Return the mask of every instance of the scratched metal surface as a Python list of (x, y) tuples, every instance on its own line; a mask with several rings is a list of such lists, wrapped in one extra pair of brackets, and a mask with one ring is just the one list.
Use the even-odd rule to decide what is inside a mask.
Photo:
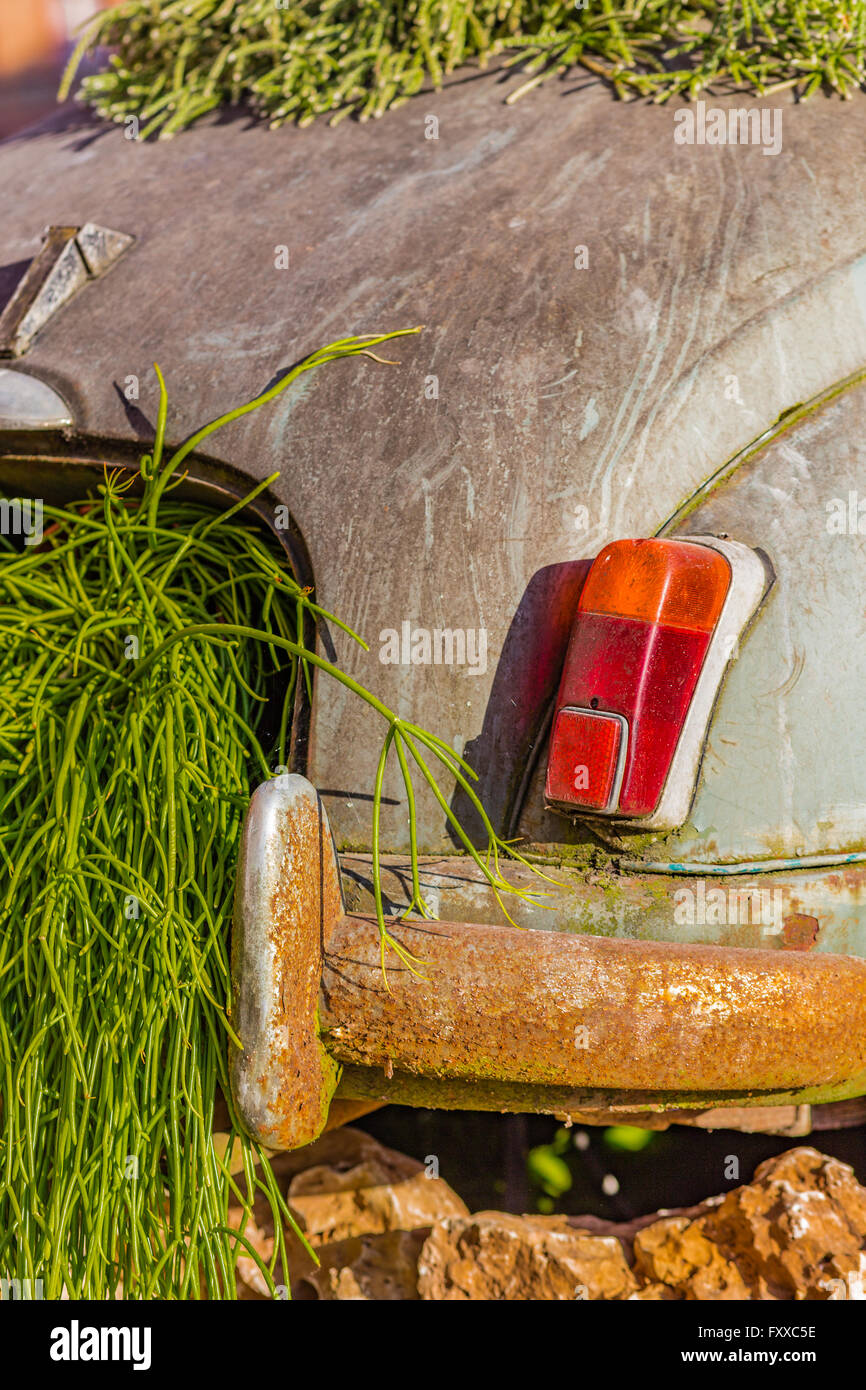
[[(626, 852), (639, 858), (710, 865), (773, 859), (799, 859), (862, 850), (866, 839), (866, 743), (862, 736), (866, 696), (866, 386), (859, 383), (804, 418), (736, 469), (688, 513), (676, 530), (680, 535), (727, 533), (767, 552), (777, 579), (727, 674), (713, 718), (689, 820), (682, 829), (652, 844), (633, 839)], [(860, 950), (866, 947), (861, 864), (826, 871), (830, 899), (846, 898), (857, 919)], [(543, 758), (529, 793), (521, 831), (537, 842), (553, 838), (553, 817), (541, 811)]]
[(747, 637), (724, 685), (704, 758), (701, 779), (689, 822), (665, 847), (665, 857), (702, 861), (843, 853), (863, 848), (866, 814), (866, 389), (861, 384), (781, 436), (760, 458), (738, 470), (687, 517), (685, 532), (728, 530), (770, 554), (778, 578), (761, 617)]
[[(503, 106), (494, 80), (457, 83), (371, 124), (264, 132), (237, 118), (211, 123), (167, 144), (140, 146), (94, 124), (51, 129), (0, 146), (0, 268), (31, 258), (45, 223), (96, 221), (137, 236), (129, 256), (61, 313), (22, 360), (71, 401), (82, 432), (128, 440), (154, 423), (156, 400), (149, 364), (158, 359), (168, 378), (175, 437), (257, 390), (313, 346), (344, 334), (424, 322), (424, 335), (399, 345), (400, 370), (354, 361), (309, 378), (271, 410), (237, 423), (219, 439), (218, 457), (257, 478), (282, 467), (277, 497), (289, 503), (307, 542), (321, 599), (372, 640), (369, 655), (338, 640), (340, 659), (388, 702), (473, 754), (486, 798), (503, 821), (512, 805), (575, 585), (575, 564), (615, 535), (652, 533), (703, 480), (793, 403), (811, 397), (866, 362), (865, 166), (866, 98), (847, 103), (842, 122), (833, 102), (785, 105), (783, 153), (768, 158), (758, 149), (674, 146), (672, 111), (616, 104), (598, 85), (570, 94), (553, 84), (512, 109)], [(341, 689), (320, 680), (308, 772), (326, 797), (340, 843), (368, 847), (369, 800), (382, 727)], [(402, 624), (489, 631), (487, 672), (380, 664), (378, 633)], [(740, 853), (790, 827), (791, 797), (801, 795), (815, 761), (777, 794), (750, 776), (755, 800), (725, 821), (718, 841)], [(850, 771), (839, 758), (823, 761), (817, 783), (828, 804), (844, 807)], [(423, 849), (449, 848), (440, 810), (426, 798), (418, 808)], [(406, 813), (395, 781), (383, 832), (387, 848), (405, 845)], [(764, 535), (770, 502), (758, 489), (749, 495), (755, 514), (737, 519)], [(801, 843), (839, 838), (805, 807)], [(126, 411), (119, 388), (130, 373), (142, 378), (139, 414)], [(426, 113), (439, 116), (439, 141), (423, 139)], [(273, 268), (279, 245), (290, 248), (289, 271)], [(577, 245), (589, 247), (589, 270), (574, 268)], [(818, 714), (804, 703), (796, 712), (811, 732)], [(439, 399), (425, 399), (425, 379), (438, 376)], [(587, 530), (576, 529), (576, 507), (587, 507)], [(737, 376), (741, 403), (731, 398), (729, 377)], [(857, 837), (859, 809), (845, 836)]]
[[(662, 941), (799, 952), (803, 951), (866, 956), (866, 871), (861, 863), (819, 870), (803, 869), (719, 878), (705, 877), (702, 885), (695, 877), (617, 871), (614, 866), (546, 865), (543, 871), (552, 882), (542, 882), (526, 867), (510, 861), (503, 869), (507, 880), (525, 895), (508, 899), (508, 913), (517, 927), (647, 941)], [(477, 867), (468, 857), (451, 856), (421, 861), (420, 878), (423, 896), (441, 919), (480, 923), (502, 923), (503, 911)], [(374, 911), (370, 855), (342, 855), (341, 867), (348, 910), (356, 914)], [(387, 856), (382, 875), (385, 911), (396, 916), (407, 909), (411, 896), (411, 869), (406, 856)]]

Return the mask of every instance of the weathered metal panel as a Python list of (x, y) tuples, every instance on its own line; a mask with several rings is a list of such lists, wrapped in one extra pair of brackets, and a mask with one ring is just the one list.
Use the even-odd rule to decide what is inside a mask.
[[(235, 423), (219, 442), (220, 455), (258, 478), (282, 466), (277, 496), (289, 503), (308, 542), (321, 599), (372, 640), (368, 656), (338, 638), (340, 659), (393, 705), (460, 746), (473, 745), (486, 795), (503, 814), (525, 750), (533, 687), (510, 668), (493, 683), (514, 620), (526, 632), (546, 618), (532, 597), (556, 593), (570, 563), (592, 554), (613, 535), (652, 533), (703, 479), (794, 402), (812, 395), (866, 361), (864, 244), (866, 97), (847, 103), (844, 122), (831, 102), (785, 106), (783, 152), (769, 159), (757, 148), (676, 146), (672, 110), (618, 105), (600, 86), (567, 95), (554, 85), (514, 108), (501, 106), (494, 82), (482, 78), (418, 100), (378, 122), (266, 133), (236, 116), (196, 128), (174, 142), (143, 146), (81, 118), (7, 141), (0, 150), (0, 262), (11, 265), (35, 253), (40, 227), (61, 220), (123, 228), (137, 239), (122, 264), (66, 307), (23, 359), (69, 400), (83, 431), (126, 438), (144, 428), (118, 389), (130, 373), (142, 379), (138, 410), (154, 424), (153, 359), (167, 371), (175, 436), (257, 390), (315, 344), (347, 333), (425, 321), (425, 334), (400, 346), (401, 370), (353, 361), (306, 379), (270, 412)], [(320, 680), (309, 773), (325, 791), (342, 842), (368, 845), (369, 801), (381, 728), (345, 692)], [(488, 631), (488, 670), (380, 665), (378, 635), (406, 621), (415, 626)], [(418, 813), (425, 848), (447, 846), (440, 810), (424, 797)], [(406, 814), (395, 779), (383, 831), (390, 847), (405, 844)], [(439, 118), (439, 140), (424, 139), (426, 112)], [(275, 269), (275, 247), (289, 248), (289, 270)], [(589, 270), (574, 266), (578, 245), (588, 247)], [(424, 395), (430, 377), (438, 378), (438, 398)], [(726, 388), (732, 375), (739, 380), (739, 403)]]
[(682, 534), (724, 530), (768, 551), (778, 580), (728, 674), (711, 727), (700, 783), (688, 824), (660, 849), (646, 851), (651, 858), (710, 862), (818, 855), (862, 850), (866, 844), (866, 458), (866, 386), (860, 384), (790, 429), (758, 456), (740, 467), (685, 518)]
[(842, 1083), (866, 1072), (866, 963), (849, 957), (793, 954), (614, 940), (447, 922), (409, 922), (391, 925), (392, 936), (419, 959), (420, 976), (392, 957), (383, 977), (375, 919), (344, 916), (334, 927), (324, 959), (320, 1018), (324, 1043), (341, 1062), (402, 1071), (428, 1077), (539, 1085), (717, 1093), (729, 1090), (779, 1091)]
[[(524, 866), (511, 862), (502, 865), (504, 875), (522, 895), (503, 899), (517, 927), (622, 938), (787, 951), (822, 952), (866, 956), (866, 866), (854, 864), (821, 870), (794, 870), (719, 878), (623, 872), (595, 851), (571, 864), (539, 866), (550, 881), (545, 883)], [(423, 861), (419, 869), (423, 897), (442, 919), (495, 924), (503, 921), (502, 909), (476, 865), (469, 858), (457, 857)], [(367, 913), (373, 908), (370, 855), (342, 855), (341, 862), (345, 895), (350, 912)], [(392, 855), (382, 869), (385, 910), (396, 915), (406, 910), (412, 894), (409, 860)]]

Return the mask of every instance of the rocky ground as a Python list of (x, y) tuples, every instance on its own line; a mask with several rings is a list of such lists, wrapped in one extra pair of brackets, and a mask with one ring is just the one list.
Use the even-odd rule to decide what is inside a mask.
[[(385, 1147), (358, 1129), (334, 1130), (309, 1148), (274, 1159), (274, 1168), (289, 1207), (319, 1257), (318, 1268), (296, 1239), (289, 1239), (289, 1269), (282, 1275), (295, 1298), (341, 1300), (631, 1300), (814, 1300), (866, 1298), (866, 1193), (849, 1166), (810, 1147), (797, 1147), (760, 1165), (749, 1183), (687, 1209), (663, 1211), (621, 1225), (591, 1217), (515, 1216), (495, 1211), (472, 1213), (443, 1179), (428, 1175), (423, 1164)], [(268, 1298), (268, 1292), (252, 1258), (240, 1260), (242, 1298)], [(246, 1236), (267, 1259), (272, 1255), (274, 1234), (262, 1202), (257, 1229), (246, 1228)]]

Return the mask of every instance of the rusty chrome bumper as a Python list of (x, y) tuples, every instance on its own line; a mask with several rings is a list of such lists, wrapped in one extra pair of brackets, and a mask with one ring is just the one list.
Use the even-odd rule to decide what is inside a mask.
[(310, 783), (295, 775), (276, 778), (258, 789), (250, 805), (239, 867), (232, 951), (233, 1023), (244, 1046), (232, 1054), (232, 1090), (240, 1115), (252, 1134), (271, 1149), (292, 1149), (314, 1140), (326, 1125), (332, 1099), (549, 1113), (579, 1119), (737, 1106), (774, 1107), (862, 1094), (866, 1089), (866, 962), (853, 956), (528, 930), (463, 921), (405, 922), (393, 924), (393, 935), (423, 962), (421, 979), (391, 955), (384, 980), (375, 919), (345, 912), (340, 871), (322, 803)]

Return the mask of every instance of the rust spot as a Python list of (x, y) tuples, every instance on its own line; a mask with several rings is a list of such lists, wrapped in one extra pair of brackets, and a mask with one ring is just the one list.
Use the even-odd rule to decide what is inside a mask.
[[(684, 1092), (775, 1091), (838, 1083), (862, 1072), (866, 1061), (866, 963), (854, 959), (815, 952), (808, 961), (774, 951), (579, 937), (451, 922), (392, 923), (393, 935), (426, 961), (424, 980), (397, 964), (389, 967), (387, 988), (382, 980), (375, 920), (347, 915), (337, 923), (325, 957), (321, 1022), (326, 1045), (341, 1063), (451, 1081)], [(799, 913), (794, 920), (811, 924), (810, 944), (819, 924)]]
[(324, 1127), (340, 1067), (326, 1052), (318, 1036), (318, 1001), (324, 944), (342, 908), (338, 875), (327, 823), (313, 788), (298, 778), (264, 784), (253, 797), (242, 846), (232, 943), (233, 984), (238, 1000), (237, 1018), (244, 1051), (233, 1054), (232, 1082), (236, 1103), (249, 1131), (272, 1149), (292, 1149), (315, 1139)]
[(810, 950), (816, 942), (819, 928), (818, 919), (811, 915), (800, 913), (788, 915), (783, 920), (782, 941), (783, 949), (792, 950)]
[(284, 965), (274, 1004), (274, 1018), (278, 1025), (269, 1061), (270, 1076), (284, 1079), (278, 1095), (284, 1114), (275, 1116), (275, 1136), (282, 1147), (295, 1147), (302, 1129), (315, 1137), (325, 1123), (336, 1070), (327, 1063), (318, 1037), (317, 1012), (323, 942), (327, 927), (340, 913), (339, 889), (330, 862), (330, 843), (316, 808), (309, 805), (283, 811), (281, 833), (283, 852), (280, 879), (270, 898), (271, 936), (275, 955)]

